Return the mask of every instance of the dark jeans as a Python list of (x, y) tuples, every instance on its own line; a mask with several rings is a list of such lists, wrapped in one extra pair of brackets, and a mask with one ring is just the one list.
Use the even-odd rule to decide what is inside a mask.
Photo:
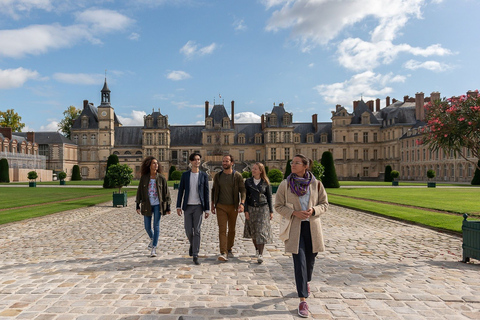
[(194, 257), (198, 257), (199, 250), (200, 246), (201, 236), (201, 227), (203, 216), (203, 211), (201, 205), (188, 205), (184, 213), (184, 224), (186, 235), (192, 247), (192, 252)]
[(298, 254), (292, 254), (294, 265), (295, 279), (298, 297), (303, 298), (307, 298), (308, 294), (307, 283), (311, 281), (312, 277), (313, 270), (317, 253), (312, 253), (312, 240), (309, 221), (301, 221), (301, 230), (300, 237)]
[[(148, 235), (153, 241), (153, 247), (157, 247), (159, 235), (160, 225), (159, 227), (161, 214), (160, 213), (160, 206), (158, 205), (153, 205), (155, 206), (151, 206), (152, 211), (152, 215), (150, 216), (144, 216), (144, 226), (146, 231)], [(153, 233), (152, 230), (152, 216), (153, 218)]]

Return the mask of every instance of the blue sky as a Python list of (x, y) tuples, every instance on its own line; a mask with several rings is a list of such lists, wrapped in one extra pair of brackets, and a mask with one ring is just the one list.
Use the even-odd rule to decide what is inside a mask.
[(229, 113), (230, 100), (235, 100), (236, 122), (259, 122), (261, 114), (271, 111), (274, 104), (283, 102), (287, 111), (293, 112), (293, 122), (310, 122), (312, 114), (317, 113), (319, 121), (328, 122), (337, 103), (352, 111), (352, 100), (381, 98), (383, 108), (386, 96), (400, 100), (406, 95), (414, 96), (416, 92), (440, 92), (442, 97), (462, 94), (478, 88), (480, 46), (478, 41), (480, 0), (324, 0), (138, 0), (134, 1), (92, 0), (0, 0), (0, 110), (16, 109), (26, 126), (23, 131), (55, 131), (64, 111), (71, 105), (82, 108), (83, 99), (99, 105), (106, 70), (112, 105), (124, 125), (142, 125), (144, 115), (156, 109), (169, 116), (169, 124), (202, 124), (204, 119), (204, 101), (224, 103)]

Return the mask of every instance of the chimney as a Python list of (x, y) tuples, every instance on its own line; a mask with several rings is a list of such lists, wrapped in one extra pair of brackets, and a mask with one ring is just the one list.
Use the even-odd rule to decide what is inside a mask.
[(12, 128), (10, 127), (0, 127), (0, 134), (1, 134), (6, 138), (8, 138), (11, 142), (12, 138)]
[(265, 118), (263, 113), (261, 116), (261, 126), (262, 132), (265, 128)]
[(88, 100), (83, 100), (83, 109), (86, 109), (88, 105)]
[(27, 141), (33, 144), (35, 143), (35, 133), (33, 132), (27, 132)]
[(392, 100), (392, 104), (396, 103), (398, 100), (394, 98)]
[(380, 100), (378, 97), (375, 102), (376, 102), (376, 112), (379, 112), (380, 110)]
[(232, 130), (234, 127), (234, 100), (232, 100), (231, 103), (231, 114)]
[(205, 120), (209, 115), (209, 102), (207, 101), (205, 101)]
[(386, 106), (387, 108), (390, 104), (390, 98), (388, 95), (386, 98)]
[(474, 91), (470, 90), (467, 92), (467, 96), (470, 97), (477, 98), (478, 96), (478, 91)]
[(367, 105), (370, 111), (373, 112), (374, 110), (374, 102), (373, 100), (369, 100), (368, 102), (367, 100)]
[(424, 98), (424, 93), (422, 92), (418, 93), (416, 93), (415, 98), (415, 107), (416, 113), (415, 111), (416, 119), (416, 120), (420, 121), (424, 121), (425, 117), (425, 111), (424, 107), (425, 103)]
[(337, 112), (341, 109), (341, 105), (339, 104), (337, 104), (336, 107), (336, 112)]
[(440, 93), (438, 92), (432, 92), (430, 96), (432, 102), (437, 101), (435, 100), (440, 100)]
[(358, 106), (359, 102), (358, 99), (357, 101), (353, 101), (353, 108), (354, 110), (353, 111), (355, 112)]
[(312, 117), (312, 123), (314, 130), (315, 134), (316, 133), (318, 129), (317, 114), (313, 114)]
[(404, 103), (408, 101), (409, 97), (410, 96), (406, 95), (404, 97), (403, 103), (404, 101)]

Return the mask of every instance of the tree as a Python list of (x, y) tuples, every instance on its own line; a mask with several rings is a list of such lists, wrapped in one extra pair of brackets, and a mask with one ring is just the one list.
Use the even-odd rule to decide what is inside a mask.
[(433, 179), (436, 175), (436, 173), (433, 169), (429, 169), (426, 174), (427, 174), (427, 178), (429, 179)]
[(388, 164), (385, 168), (384, 181), (387, 182), (392, 182), (393, 180), (391, 175), (392, 169), (393, 168), (389, 165)]
[(119, 188), (119, 193), (121, 193), (121, 188), (130, 184), (133, 178), (133, 170), (126, 164), (120, 165), (122, 164), (112, 164), (109, 168), (106, 174), (108, 177), (109, 182), (111, 187)]
[(58, 177), (60, 181), (64, 181), (66, 179), (67, 175), (64, 171), (62, 171), (58, 173)]
[(476, 170), (475, 171), (474, 176), (471, 182), (472, 185), (480, 185), (480, 161), (479, 159)]
[(82, 110), (78, 109), (74, 106), (70, 106), (63, 112), (64, 118), (58, 124), (59, 131), (65, 136), (69, 139), (71, 139), (71, 129), (73, 125), (76, 118), (81, 114)]
[[(424, 134), (423, 139), (418, 141), (419, 144), (424, 143), (434, 151), (441, 149), (447, 153), (453, 152), (455, 156), (459, 156), (472, 164), (480, 170), (479, 162), (480, 158), (480, 98), (477, 90), (474, 92), (470, 92), (466, 95), (428, 102), (425, 106), (426, 110), (425, 120), (427, 124), (423, 131)], [(468, 159), (468, 152), (470, 152), (477, 160)]]
[[(113, 154), (112, 154), (108, 157), (107, 162), (106, 173), (107, 173), (110, 166), (112, 165), (119, 164), (119, 160), (117, 155)], [(103, 186), (103, 188), (111, 188), (108, 178), (107, 174), (105, 174)]]
[(181, 180), (181, 178), (183, 171), (180, 171), (176, 170), (171, 173), (171, 179), (169, 180), (177, 181)]
[(168, 180), (172, 180), (171, 174), (175, 171), (176, 171), (176, 167), (173, 165), (172, 165), (169, 170), (168, 179)]
[(8, 162), (6, 158), (2, 158), (0, 161), (0, 182), (5, 182), (9, 183), (10, 182), (9, 177), (9, 166)]
[(267, 175), (270, 181), (270, 182), (274, 183), (276, 182), (280, 182), (283, 180), (283, 176), (282, 172), (278, 169), (273, 169), (269, 171)]
[(21, 122), (21, 118), (18, 114), (18, 113), (14, 112), (14, 109), (7, 109), (7, 111), (6, 112), (0, 111), (0, 127), (11, 127), (13, 132), (21, 132), (21, 131), (25, 126), (25, 124)]
[(290, 158), (287, 162), (287, 164), (284, 175), (284, 179), (286, 179), (291, 173), (291, 160)]
[(336, 174), (336, 170), (334, 164), (333, 156), (331, 152), (327, 151), (326, 151), (322, 154), (321, 163), (321, 164), (324, 168), (324, 175), (322, 181), (323, 184), (325, 188), (339, 188), (340, 186), (337, 175)]
[(322, 181), (322, 179), (324, 175), (324, 168), (322, 164), (315, 160), (313, 160), (311, 171), (313, 175), (314, 175), (316, 179)]
[(393, 181), (397, 178), (399, 177), (399, 171), (394, 170), (392, 171), (391, 172), (391, 176), (393, 180)]
[(31, 180), (35, 181), (38, 177), (38, 173), (35, 171), (30, 171), (29, 173), (28, 171), (27, 177), (30, 181)]
[(244, 171), (241, 173), (243, 178), (245, 179), (251, 177), (251, 172), (249, 171)]
[(78, 165), (74, 165), (72, 169), (72, 176), (71, 180), (74, 181), (78, 181), (82, 180), (81, 174), (80, 173), (80, 169)]

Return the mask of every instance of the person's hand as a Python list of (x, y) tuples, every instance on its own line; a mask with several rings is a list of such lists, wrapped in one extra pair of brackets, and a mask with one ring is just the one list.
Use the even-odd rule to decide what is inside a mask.
[(309, 215), (309, 210), (305, 211), (301, 210), (303, 211), (295, 211), (294, 210), (293, 215), (301, 219), (302, 220), (304, 220), (308, 218), (311, 214), (311, 212)]
[(270, 213), (270, 220), (274, 219), (273, 218), (273, 213)]
[(245, 212), (245, 219), (248, 220), (249, 220), (249, 213), (247, 212)]
[(166, 213), (167, 215), (171, 214), (171, 211), (166, 211)]
[(216, 210), (214, 206), (212, 206), (211, 211), (212, 214), (216, 214)]
[(239, 205), (237, 210), (239, 211), (237, 212), (243, 212), (244, 210), (244, 205), (241, 204)]
[(182, 209), (178, 208), (177, 207), (177, 212), (178, 216), (181, 216), (182, 214)]
[(209, 216), (209, 213), (207, 212), (205, 212), (205, 218), (206, 220)]
[(137, 214), (141, 215), (139, 214), (141, 214), (141, 210), (140, 209), (136, 209)]
[(309, 208), (307, 211), (309, 217), (313, 215), (314, 211), (314, 209), (313, 208)]

